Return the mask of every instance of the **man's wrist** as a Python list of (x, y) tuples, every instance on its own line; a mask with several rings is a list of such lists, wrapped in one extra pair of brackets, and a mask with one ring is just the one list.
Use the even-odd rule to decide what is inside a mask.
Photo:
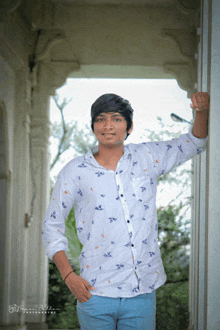
[(53, 259), (57, 267), (58, 268), (63, 279), (64, 280), (68, 274), (73, 271), (73, 270), (65, 253), (65, 251), (59, 251), (54, 255)]
[(196, 111), (196, 115), (207, 116), (208, 112), (209, 109), (202, 109), (200, 110), (194, 110)]
[(70, 274), (74, 272), (73, 270), (71, 271), (65, 276), (63, 280), (64, 280), (64, 283), (65, 281)]

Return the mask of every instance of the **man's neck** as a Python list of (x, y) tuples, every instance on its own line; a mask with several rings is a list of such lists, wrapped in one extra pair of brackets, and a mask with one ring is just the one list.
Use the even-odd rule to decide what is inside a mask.
[(121, 145), (117, 147), (110, 148), (99, 144), (99, 148), (98, 152), (94, 155), (94, 157), (99, 164), (104, 167), (108, 169), (112, 169), (115, 170), (117, 166), (117, 164), (119, 160), (122, 156), (124, 152), (124, 147), (125, 146)]

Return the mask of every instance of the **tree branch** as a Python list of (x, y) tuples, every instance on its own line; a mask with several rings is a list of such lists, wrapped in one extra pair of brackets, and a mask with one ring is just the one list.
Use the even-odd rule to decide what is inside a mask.
[(64, 150), (65, 152), (70, 146), (70, 144), (64, 148), (63, 148), (65, 141), (66, 138), (68, 134), (68, 129), (67, 129), (64, 116), (63, 111), (66, 106), (72, 99), (68, 100), (65, 97), (60, 105), (59, 102), (59, 98), (57, 95), (52, 97), (57, 107), (60, 111), (62, 123), (63, 133), (61, 138), (59, 141), (58, 150), (56, 155), (51, 165), (50, 169), (52, 169), (60, 157)]

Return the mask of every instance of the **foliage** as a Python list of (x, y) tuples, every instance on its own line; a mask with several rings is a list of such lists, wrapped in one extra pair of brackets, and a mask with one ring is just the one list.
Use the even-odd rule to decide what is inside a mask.
[(167, 274), (167, 281), (174, 283), (180, 281), (188, 280), (189, 268), (189, 253), (188, 249), (190, 241), (189, 237), (190, 233), (189, 226), (189, 221), (183, 220), (183, 216), (179, 216), (179, 213), (182, 207), (182, 204), (178, 206), (169, 206), (165, 208), (159, 208), (157, 214), (158, 212), (158, 237), (162, 259), (164, 264), (165, 270)]
[[(49, 282), (48, 301), (48, 305), (53, 309), (57, 309), (56, 313), (51, 313), (47, 314), (46, 322), (49, 329), (75, 329), (80, 328), (76, 312), (76, 299), (64, 282), (54, 262), (50, 260), (49, 267)], [(74, 264), (70, 264), (76, 273), (78, 273), (76, 268)]]
[(189, 283), (188, 282), (172, 283), (168, 283), (160, 287), (156, 292), (156, 330), (184, 330), (188, 329), (189, 322), (188, 301), (188, 287)]
[(68, 241), (68, 246), (69, 250), (67, 254), (68, 259), (74, 264), (78, 271), (80, 270), (78, 257), (79, 257), (80, 254), (82, 249), (82, 245), (79, 240), (77, 234), (77, 232), (75, 222), (75, 215), (74, 208), (72, 208), (65, 223), (66, 230), (65, 231), (65, 236), (67, 237)]
[(73, 147), (76, 153), (75, 156), (79, 155), (83, 155), (86, 154), (89, 149), (96, 145), (97, 141), (95, 135), (91, 132), (91, 128), (87, 125), (85, 125), (83, 129), (76, 131), (74, 136), (73, 143)]
[(189, 221), (183, 220), (183, 216), (178, 216), (183, 205), (175, 206), (168, 205), (167, 207), (158, 209), (158, 237), (162, 259), (167, 277), (167, 282), (156, 291), (157, 299), (156, 328), (157, 330), (161, 329), (172, 330), (183, 330), (187, 329), (189, 321), (188, 304), (188, 292), (189, 270), (189, 253), (188, 249), (189, 243)]
[[(183, 165), (158, 178), (158, 187), (160, 192), (164, 189), (172, 189), (174, 186), (179, 188), (179, 192), (175, 199), (170, 201), (166, 207), (160, 207), (157, 209), (158, 223), (158, 239), (163, 263), (167, 277), (167, 282), (156, 291), (157, 302), (156, 325), (156, 330), (184, 330), (188, 328), (189, 320), (188, 304), (189, 266), (190, 223), (190, 220), (185, 216), (191, 205), (191, 196), (189, 196), (183, 201), (182, 197), (184, 192), (190, 185), (192, 170)], [(160, 132), (156, 133), (148, 129), (146, 131), (148, 140), (153, 141), (165, 141), (179, 136), (182, 132), (172, 133), (172, 127), (164, 126), (160, 117), (158, 117), (158, 122), (160, 126)]]

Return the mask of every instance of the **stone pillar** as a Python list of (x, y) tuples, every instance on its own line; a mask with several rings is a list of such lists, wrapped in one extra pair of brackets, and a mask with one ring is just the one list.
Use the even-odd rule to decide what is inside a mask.
[(43, 248), (41, 235), (42, 231), (42, 223), (48, 202), (49, 186), (49, 155), (48, 144), (50, 132), (49, 127), (49, 107), (50, 95), (47, 84), (48, 80), (43, 72), (39, 73), (38, 82), (34, 87), (32, 94), (31, 125), (30, 148), (31, 191), (30, 202), (30, 215), (32, 219), (29, 228), (27, 257), (26, 278), (26, 307), (33, 310), (29, 313), (25, 313), (25, 322), (29, 329), (41, 329), (46, 327), (45, 321), (46, 315), (42, 308), (47, 307), (48, 279), (48, 261)]
[[(48, 257), (46, 256), (42, 241), (42, 225), (43, 221), (49, 201), (49, 167), (50, 163), (49, 158), (49, 135), (50, 137), (49, 108), (50, 96), (55, 94), (55, 90), (64, 84), (69, 73), (80, 66), (74, 61), (61, 61), (51, 60), (51, 49), (59, 42), (63, 42), (63, 36), (56, 32), (51, 35), (43, 33), (40, 35), (38, 47), (36, 54), (36, 63), (32, 75), (33, 88), (32, 95), (31, 128), (31, 164), (33, 164), (31, 170), (34, 175), (32, 176), (31, 215), (34, 216), (29, 229), (27, 267), (26, 272), (27, 283), (26, 286), (26, 304), (28, 308), (39, 308), (47, 306), (48, 294)], [(46, 326), (45, 321), (46, 314), (44, 312), (25, 314), (25, 319), (28, 329), (44, 328)]]
[(192, 244), (190, 296), (190, 329), (197, 330), (215, 330), (220, 329), (220, 319), (219, 315), (220, 307), (220, 278), (219, 274), (220, 264), (220, 256), (219, 252), (220, 240), (220, 205), (219, 201), (220, 185), (219, 163), (220, 159), (219, 134), (220, 120), (219, 108), (220, 100), (219, 92), (220, 86), (220, 62), (219, 58), (220, 46), (219, 33), (220, 35), (220, 4), (218, 0), (202, 0), (201, 25), (198, 31), (200, 38), (199, 47), (198, 86), (198, 90), (210, 93), (211, 99), (211, 104), (209, 116), (209, 137), (208, 146), (206, 152), (198, 156), (196, 160), (196, 166), (194, 188), (194, 213), (191, 238)]
[(25, 214), (28, 213), (29, 205), (29, 151), (29, 143), (30, 123), (29, 118), (30, 104), (27, 96), (28, 94), (28, 79), (27, 68), (23, 67), (16, 71), (14, 120), (13, 127), (14, 131), (13, 148), (13, 164), (12, 181), (13, 189), (11, 218), (13, 219), (9, 230), (10, 234), (9, 244), (10, 250), (9, 254), (10, 262), (10, 269), (7, 275), (7, 277), (9, 284), (9, 306), (16, 304), (18, 309), (12, 313), (9, 313), (9, 324), (24, 326), (24, 314), (21, 310), (21, 306), (25, 306), (25, 285), (26, 287), (25, 278), (27, 244), (28, 232), (25, 227)]
[(220, 192), (220, 173), (219, 169), (220, 159), (219, 131), (220, 125), (220, 61), (220, 37), (220, 4), (219, 0), (213, 0), (209, 2), (210, 13), (212, 18), (211, 25), (211, 34), (210, 38), (211, 42), (211, 52), (209, 62), (209, 64), (211, 59), (210, 78), (210, 85), (211, 107), (209, 125), (209, 145), (208, 168), (208, 182), (207, 186), (208, 200), (208, 209), (207, 228), (208, 232), (207, 257), (207, 270), (206, 274), (207, 284), (207, 329), (209, 330), (220, 329), (220, 276), (219, 272), (220, 268), (220, 255), (219, 251), (220, 245), (220, 204), (219, 200)]
[[(197, 329), (206, 330), (207, 305), (207, 254), (206, 256), (208, 238), (207, 223), (207, 203), (208, 199), (207, 190), (207, 177), (208, 165), (207, 163), (209, 151), (209, 144), (206, 151), (194, 158), (194, 178), (192, 186), (193, 204), (192, 210), (193, 208), (191, 231), (191, 251), (190, 274), (189, 299), (190, 319), (190, 329)], [(209, 30), (209, 22), (208, 17), (209, 15), (208, 0), (204, 0), (202, 6), (201, 11), (200, 26), (197, 30), (198, 40), (198, 91), (209, 92), (209, 78), (210, 74), (209, 51), (210, 47)]]
[(3, 197), (2, 202), (5, 204), (1, 213), (1, 234), (4, 238), (1, 242), (1, 256), (3, 261), (1, 270), (3, 279), (1, 283), (2, 286), (0, 304), (0, 325), (6, 328), (10, 328), (17, 327), (24, 328), (24, 317), (19, 307), (25, 304), (25, 252), (27, 232), (25, 232), (24, 223), (24, 216), (28, 209), (28, 185), (29, 138), (29, 131), (28, 120), (29, 104), (26, 97), (27, 93), (27, 72), (25, 67), (19, 67), (19, 60), (16, 67), (10, 68), (5, 61), (1, 61), (1, 75), (3, 78), (0, 95), (2, 107), (4, 114), (5, 160), (3, 180), (5, 190), (1, 190)]

